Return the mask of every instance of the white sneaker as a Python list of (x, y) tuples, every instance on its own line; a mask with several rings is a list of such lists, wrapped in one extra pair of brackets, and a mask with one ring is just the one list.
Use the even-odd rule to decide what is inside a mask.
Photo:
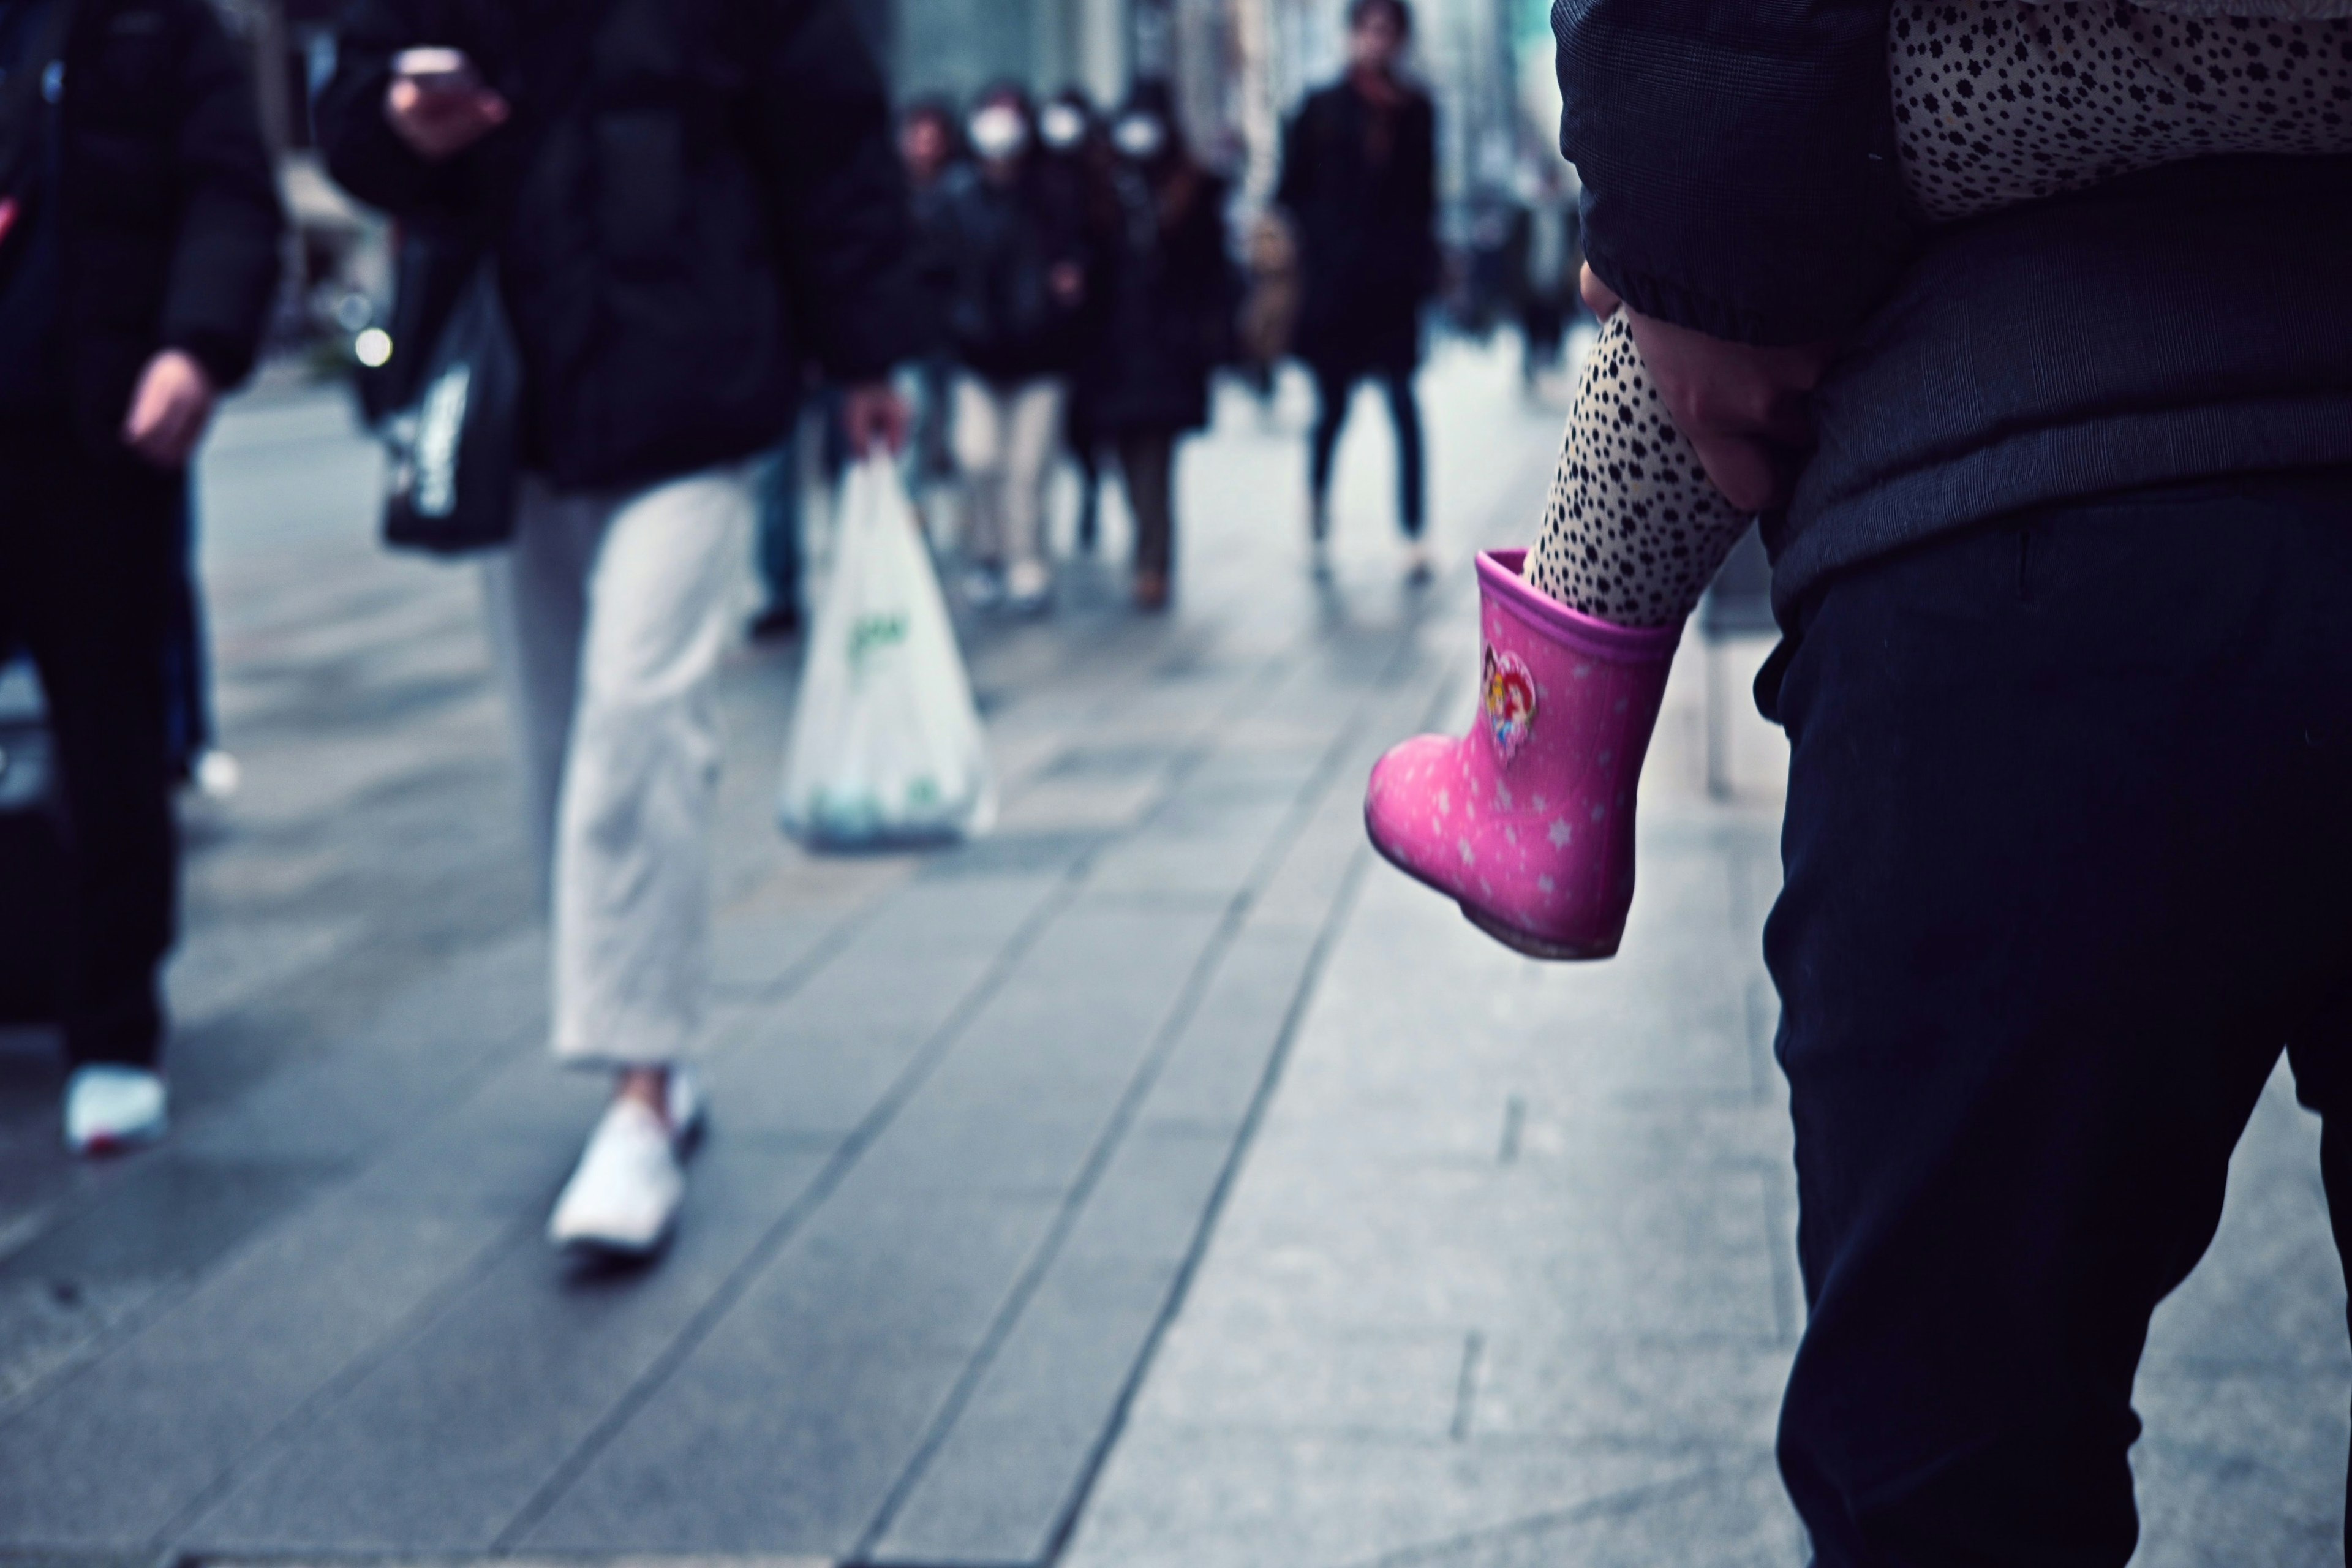
[(1036, 614), (1045, 609), (1050, 602), (1052, 583), (1050, 571), (1042, 561), (1024, 560), (1014, 563), (1007, 571), (1005, 581), (1005, 607), (1016, 615)]
[(615, 1099), (601, 1119), (551, 1216), (548, 1234), (553, 1245), (636, 1257), (649, 1256), (667, 1241), (686, 1192), (683, 1159), (700, 1131), (703, 1114), (699, 1099), (687, 1073), (673, 1070), (669, 1078), (669, 1120), (667, 1123), (635, 1098)]
[(64, 1130), (67, 1144), (74, 1154), (89, 1156), (115, 1152), (162, 1138), (167, 1127), (166, 1091), (163, 1079), (152, 1070), (122, 1065), (97, 1064), (79, 1068), (68, 1079), (64, 1099)]

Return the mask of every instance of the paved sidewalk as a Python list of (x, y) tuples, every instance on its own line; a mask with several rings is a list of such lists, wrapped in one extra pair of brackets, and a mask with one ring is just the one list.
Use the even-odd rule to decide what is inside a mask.
[[(807, 858), (768, 824), (793, 661), (745, 652), (730, 666), (713, 1133), (676, 1252), (649, 1272), (575, 1273), (537, 1234), (598, 1097), (544, 1060), (543, 950), (469, 576), (376, 552), (366, 535), (373, 458), (331, 401), (270, 394), (238, 408), (208, 464), (206, 500), (226, 738), (247, 765), (245, 791), (191, 821), (187, 939), (174, 969), (176, 1136), (158, 1152), (79, 1167), (57, 1153), (49, 1042), (0, 1035), (0, 1564), (641, 1563), (1234, 1568), (1510, 1568), (1802, 1563), (1769, 1456), (1777, 1390), (1801, 1321), (1787, 1132), (1757, 932), (1774, 890), (1778, 739), (1738, 697), (1758, 645), (1725, 656), (1737, 798), (1704, 791), (1705, 658), (1686, 650), (1644, 796), (1643, 889), (1624, 956), (1604, 966), (1526, 964), (1370, 857), (1358, 791), (1380, 748), (1466, 703), (1475, 630), (1467, 546), (1519, 533), (1546, 478), (1559, 413), (1523, 406), (1501, 347), (1445, 351), (1427, 379), (1444, 584), (1418, 598), (1397, 585), (1381, 426), (1363, 408), (1343, 457), (1339, 583), (1318, 591), (1299, 568), (1299, 386), (1268, 420), (1237, 399), (1187, 456), (1183, 598), (1164, 622), (1126, 615), (1114, 570), (1076, 567), (1053, 621), (976, 628), (970, 647), (1007, 791), (999, 835), (950, 855)], [(2145, 1563), (2337, 1564), (2351, 1363), (2305, 1118), (2277, 1084), (2256, 1118), (2215, 1254), (2162, 1313), (2141, 1390)]]
[[(1801, 1568), (1805, 1540), (1780, 1489), (1770, 1450), (1779, 1394), (1802, 1321), (1785, 1086), (1770, 1057), (1778, 1005), (1760, 961), (1760, 927), (1778, 888), (1777, 806), (1786, 744), (1741, 699), (1765, 645), (1728, 649), (1717, 677), (1732, 699), (1735, 799), (1709, 800), (1703, 745), (1707, 665), (1696, 643), (1684, 649), (1644, 787), (1640, 893), (1622, 955), (1601, 966), (1534, 964), (1486, 941), (1443, 900), (1376, 864), (1354, 890), (1203, 1261), (1156, 1357), (1065, 1562), (1068, 1568)], [(2342, 1285), (2317, 1184), (2317, 1131), (2281, 1073), (2239, 1152), (2222, 1233), (2203, 1266), (2159, 1313), (2137, 1396), (2149, 1432), (2135, 1455), (2145, 1526), (2138, 1564), (2340, 1565), (2351, 1363)], [(1463, 619), (1452, 643), (1470, 648), (1475, 625)]]
[(743, 654), (723, 683), (732, 734), (722, 831), (721, 998), (708, 1068), (716, 1121), (676, 1249), (650, 1271), (580, 1274), (549, 1255), (539, 1230), (597, 1105), (598, 1087), (544, 1058), (543, 949), (469, 572), (383, 556), (367, 537), (374, 458), (331, 398), (263, 395), (232, 415), (208, 463), (205, 495), (226, 739), (247, 768), (243, 793), (192, 822), (186, 943), (173, 971), (175, 1134), (162, 1151), (78, 1167), (56, 1149), (57, 1064), (45, 1037), (0, 1040), (0, 1552), (79, 1560), (738, 1554), (918, 1563), (1042, 1563), (1055, 1552), (1186, 1267), (1360, 858), (1355, 792), (1379, 747), (1420, 721), (1457, 661), (1424, 651), (1423, 625), (1470, 591), (1458, 541), (1485, 536), (1505, 499), (1539, 491), (1559, 416), (1521, 405), (1506, 354), (1448, 351), (1429, 376), (1438, 516), (1456, 569), (1431, 594), (1402, 587), (1378, 423), (1351, 434), (1338, 583), (1318, 589), (1302, 570), (1302, 386), (1268, 417), (1239, 399), (1185, 459), (1187, 541), (1178, 613), (1157, 620), (1126, 612), (1119, 570), (1074, 568), (1053, 620), (975, 629), (972, 660), (1006, 790), (997, 835), (952, 854), (810, 858), (776, 836), (768, 811), (793, 679), (790, 657)]

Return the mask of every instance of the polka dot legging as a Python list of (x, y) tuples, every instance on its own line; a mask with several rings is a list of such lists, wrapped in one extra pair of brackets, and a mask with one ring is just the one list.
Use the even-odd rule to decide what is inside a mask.
[[(2352, 153), (2352, 21), (2181, 16), (2110, 0), (2035, 5), (2025, 0), (1901, 0), (1893, 7), (1888, 49), (1898, 148), (1911, 195), (1928, 222), (1946, 222), (2080, 188), (2135, 169), (2218, 153)], [(1637, 626), (1679, 624), (1691, 611), (1748, 521), (1706, 479), (1695, 451), (1671, 423), (1621, 313), (1607, 323), (1582, 373), (1540, 535), (1524, 574), (1545, 595), (1601, 619)], [(2300, 0), (2308, 9), (2334, 9), (2333, 0)]]

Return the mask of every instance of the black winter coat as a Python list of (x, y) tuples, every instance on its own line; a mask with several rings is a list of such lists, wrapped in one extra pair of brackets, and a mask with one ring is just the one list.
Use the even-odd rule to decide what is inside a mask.
[[(954, 355), (964, 366), (984, 378), (1005, 383), (1070, 373), (1079, 362), (1096, 310), (1082, 191), (1071, 171), (1042, 156), (1032, 156), (1014, 183), (1000, 188), (973, 166), (960, 167), (944, 177), (948, 230), (956, 260), (949, 311), (949, 338)], [(1073, 301), (1056, 298), (1048, 282), (1054, 270), (1066, 266), (1077, 268), (1090, 291)]]
[(1286, 132), (1281, 180), (1275, 199), (1292, 217), (1301, 250), (1302, 308), (1292, 349), (1318, 370), (1407, 372), (1419, 361), (1421, 308), (1436, 291), (1434, 110), (1425, 94), (1400, 83), (1405, 101), (1390, 114), (1385, 155), (1375, 162), (1371, 148), (1377, 111), (1353, 85), (1344, 80), (1311, 95)]
[(1169, 176), (1187, 184), (1171, 211), (1171, 187), (1123, 163), (1110, 181), (1114, 227), (1101, 247), (1097, 285), (1101, 302), (1099, 322), (1078, 381), (1077, 393), (1089, 429), (1107, 437), (1130, 430), (1192, 430), (1207, 424), (1211, 373), (1230, 353), (1237, 294), (1224, 224), (1225, 184), (1199, 171)]
[(93, 452), (114, 451), (137, 378), (155, 353), (171, 348), (188, 353), (221, 389), (241, 382), (252, 367), (275, 298), (283, 217), (245, 62), (206, 0), (80, 0), (65, 55), (65, 88), (58, 106), (60, 340), (70, 416), (82, 442)]
[[(929, 305), (916, 278), (908, 202), (882, 81), (844, 0), (353, 0), (342, 22), (336, 73), (316, 111), (330, 170), (355, 196), (400, 216), (430, 248), (416, 310), (404, 300), (394, 353), (415, 353), (481, 243), (494, 246), (524, 365), (530, 458), (562, 489), (652, 483), (769, 447), (788, 426), (807, 354), (841, 381), (871, 379), (922, 346)], [(422, 161), (394, 135), (382, 114), (394, 55), (418, 46), (457, 47), (517, 108), (512, 120), (467, 151), (439, 165)]]

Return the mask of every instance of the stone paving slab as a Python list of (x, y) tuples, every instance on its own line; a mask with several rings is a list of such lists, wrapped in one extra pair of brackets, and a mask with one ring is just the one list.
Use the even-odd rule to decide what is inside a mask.
[[(83, 1167), (54, 1150), (55, 1061), (37, 1037), (0, 1040), (0, 1558), (257, 1563), (710, 1562), (1044, 1563), (1058, 1549), (1263, 1100), (1271, 1058), (1314, 983), (1330, 919), (1354, 873), (1356, 789), (1377, 749), (1423, 715), (1452, 669), (1423, 657), (1425, 599), (1400, 587), (1376, 425), (1352, 435), (1336, 581), (1307, 578), (1298, 530), (1304, 387), (1289, 386), (1274, 424), (1236, 405), (1186, 459), (1188, 552), (1176, 615), (1133, 617), (1112, 564), (1068, 562), (1055, 617), (965, 628), (1003, 790), (1003, 831), (949, 853), (809, 857), (774, 833), (771, 793), (791, 707), (792, 656), (739, 651), (720, 683), (729, 736), (707, 1078), (716, 1112), (675, 1250), (646, 1271), (581, 1272), (549, 1256), (537, 1232), (597, 1104), (597, 1086), (545, 1063), (545, 954), (471, 571), (382, 555), (368, 537), (375, 458), (329, 399), (278, 392), (232, 410), (208, 467), (205, 503), (225, 739), (246, 763), (246, 790), (189, 816), (188, 940), (173, 973), (175, 1137), (158, 1153)], [(1450, 351), (1432, 373), (1440, 537), (1478, 537), (1512, 489), (1540, 485), (1557, 416), (1519, 404), (1506, 356)]]
[[(1777, 887), (1777, 736), (1747, 716), (1730, 746), (1743, 794), (1715, 801), (1706, 792), (1704, 659), (1683, 659), (1644, 790), (1640, 893), (1622, 953), (1607, 965), (1532, 965), (1486, 942), (1440, 900), (1375, 865), (1333, 928), (1330, 953), (1212, 1235), (1062, 1559), (1074, 1568), (1566, 1568), (1682, 1563), (1798, 1568), (1807, 1551), (1771, 1460), (1780, 1394), (1803, 1312), (1793, 1253), (1795, 1199), (1784, 1089), (1769, 1052), (1778, 1009), (1760, 963), (1759, 931)], [(2209, 1258), (2158, 1315), (2137, 1395), (2149, 1431), (2134, 1456), (2146, 1523), (2139, 1565), (2226, 1562), (2340, 1564), (2351, 1358), (2344, 1330), (2345, 1295), (2316, 1181), (2316, 1131), (2281, 1071), (2237, 1155), (2223, 1228)], [(1717, 674), (1742, 690), (1763, 645), (1732, 648)]]

